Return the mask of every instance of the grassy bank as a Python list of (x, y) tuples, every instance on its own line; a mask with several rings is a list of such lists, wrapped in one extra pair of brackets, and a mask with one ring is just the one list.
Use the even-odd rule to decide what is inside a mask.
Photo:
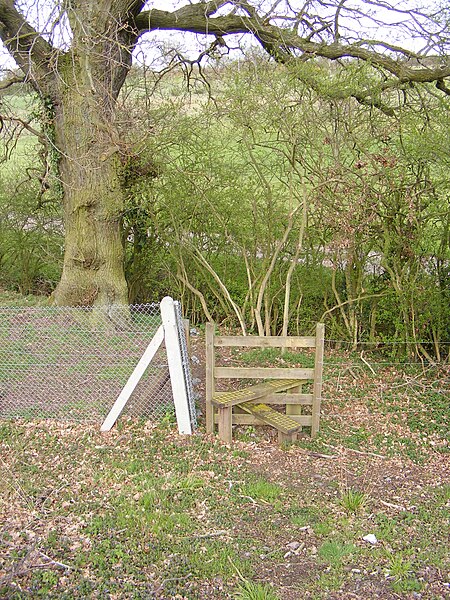
[[(353, 440), (352, 448), (337, 444), (328, 424), (318, 442), (312, 445), (306, 440), (285, 449), (244, 429), (231, 449), (204, 435), (179, 438), (170, 422), (156, 426), (129, 421), (108, 435), (100, 434), (97, 427), (49, 422), (3, 422), (0, 429), (1, 475), (0, 597), (5, 598), (250, 598), (411, 598), (444, 598), (449, 591), (447, 542), (450, 493), (446, 455), (430, 452), (426, 461), (418, 465), (403, 452), (389, 458), (368, 450), (364, 441)], [(375, 545), (362, 539), (372, 533), (378, 540)]]

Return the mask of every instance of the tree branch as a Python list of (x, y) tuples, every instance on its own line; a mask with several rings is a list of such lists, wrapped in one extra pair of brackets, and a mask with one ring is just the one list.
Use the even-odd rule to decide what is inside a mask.
[[(353, 43), (341, 43), (339, 36), (332, 42), (316, 42), (299, 35), (291, 28), (270, 24), (268, 20), (260, 18), (255, 11), (246, 10), (246, 16), (233, 13), (222, 16), (212, 16), (218, 8), (228, 3), (224, 1), (189, 4), (172, 12), (153, 9), (141, 13), (136, 19), (135, 23), (140, 35), (146, 32), (158, 30), (171, 30), (223, 36), (238, 33), (249, 33), (254, 35), (265, 49), (279, 62), (290, 63), (304, 59), (304, 55), (322, 57), (333, 61), (345, 58), (351, 58), (365, 61), (394, 75), (400, 83), (410, 82), (423, 83), (441, 81), (450, 76), (450, 57), (443, 57), (440, 65), (421, 66), (418, 62), (422, 57), (398, 46), (389, 45), (385, 42), (373, 40), (363, 40)], [(385, 53), (375, 50), (374, 46), (387, 48), (398, 55), (397, 59)], [(413, 66), (405, 57), (417, 59)], [(244, 6), (249, 8), (247, 1)], [(364, 46), (371, 45), (370, 49)]]
[(436, 87), (441, 91), (450, 96), (450, 89), (449, 87), (445, 85), (445, 83), (443, 79), (438, 79), (436, 82)]
[(26, 80), (25, 79), (24, 77), (15, 76), (11, 76), (1, 81), (0, 82), (0, 90), (4, 90), (8, 88), (17, 83), (22, 83)]
[(32, 83), (35, 88), (41, 89), (41, 82), (51, 73), (50, 66), (51, 57), (55, 50), (52, 45), (45, 40), (26, 20), (22, 14), (16, 9), (12, 0), (0, 0), (0, 38), (25, 75), (26, 79)]

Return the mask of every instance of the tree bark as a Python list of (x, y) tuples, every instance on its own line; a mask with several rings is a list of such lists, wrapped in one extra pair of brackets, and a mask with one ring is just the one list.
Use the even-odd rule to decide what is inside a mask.
[(52, 297), (53, 302), (59, 305), (124, 304), (129, 301), (124, 271), (124, 254), (122, 230), (122, 219), (124, 198), (119, 179), (119, 147), (114, 144), (115, 132), (112, 117), (106, 127), (104, 108), (93, 95), (91, 90), (81, 87), (80, 82), (75, 86), (68, 86), (55, 115), (55, 144), (59, 154), (59, 169), (63, 190), (63, 201), (65, 236), (65, 250), (62, 277)]

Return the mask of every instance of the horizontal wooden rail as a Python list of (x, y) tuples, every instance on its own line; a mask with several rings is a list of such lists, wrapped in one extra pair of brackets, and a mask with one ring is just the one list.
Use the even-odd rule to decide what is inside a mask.
[[(312, 405), (313, 401), (313, 394), (300, 394), (278, 393), (275, 393), (264, 396), (264, 404), (272, 404), (301, 405)], [(230, 392), (216, 392), (214, 397), (213, 404), (218, 405), (222, 404), (221, 402), (221, 398), (229, 397)], [(243, 396), (237, 396), (236, 402), (232, 403), (237, 406), (241, 401), (258, 401), (260, 396), (254, 399), (249, 399)]]
[(221, 379), (227, 378), (231, 379), (235, 378), (258, 379), (264, 379), (268, 378), (273, 379), (314, 379), (314, 369), (310, 368), (278, 368), (262, 367), (258, 368), (248, 367), (216, 367), (214, 374), (216, 378)]
[(314, 348), (316, 344), (316, 339), (312, 337), (299, 336), (295, 337), (269, 336), (265, 337), (253, 336), (222, 336), (214, 338), (214, 346), (221, 347), (227, 347), (276, 348)]
[[(232, 413), (232, 425), (264, 425), (263, 421), (255, 416), (248, 414), (240, 414)], [(311, 426), (312, 422), (312, 415), (290, 415), (290, 418), (296, 421), (299, 426)], [(219, 423), (219, 416), (216, 414), (214, 417), (214, 423), (217, 424)]]
[(272, 394), (264, 397), (264, 404), (275, 404), (298, 405), (312, 405), (313, 401), (313, 394), (289, 394), (282, 393), (278, 394)]

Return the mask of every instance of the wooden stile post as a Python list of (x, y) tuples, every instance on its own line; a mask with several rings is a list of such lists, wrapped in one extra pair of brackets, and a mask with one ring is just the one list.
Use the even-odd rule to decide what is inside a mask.
[(219, 408), (218, 413), (218, 422), (219, 436), (221, 440), (228, 444), (232, 444), (232, 406), (228, 407), (223, 407)]
[(213, 396), (215, 392), (214, 374), (215, 362), (214, 337), (214, 332), (215, 324), (208, 322), (206, 325), (206, 416), (206, 429), (207, 433), (212, 433), (214, 430), (214, 408), (212, 402)]
[(322, 392), (323, 368), (324, 344), (324, 323), (318, 323), (316, 327), (316, 339), (315, 362), (315, 366), (313, 390), (312, 419), (312, 423), (311, 436), (314, 437), (318, 433), (320, 425), (321, 396)]
[[(302, 406), (299, 404), (286, 404), (286, 415), (293, 416), (291, 415), (297, 416), (302, 414)], [(284, 441), (295, 441), (297, 438), (297, 434), (286, 437), (283, 433), (279, 431), (278, 434), (278, 438), (280, 443)], [(302, 391), (302, 384), (289, 391), (292, 393), (300, 394)], [(286, 342), (284, 342), (281, 351), (283, 355), (287, 349)], [(301, 426), (299, 426), (299, 431), (301, 431)]]

